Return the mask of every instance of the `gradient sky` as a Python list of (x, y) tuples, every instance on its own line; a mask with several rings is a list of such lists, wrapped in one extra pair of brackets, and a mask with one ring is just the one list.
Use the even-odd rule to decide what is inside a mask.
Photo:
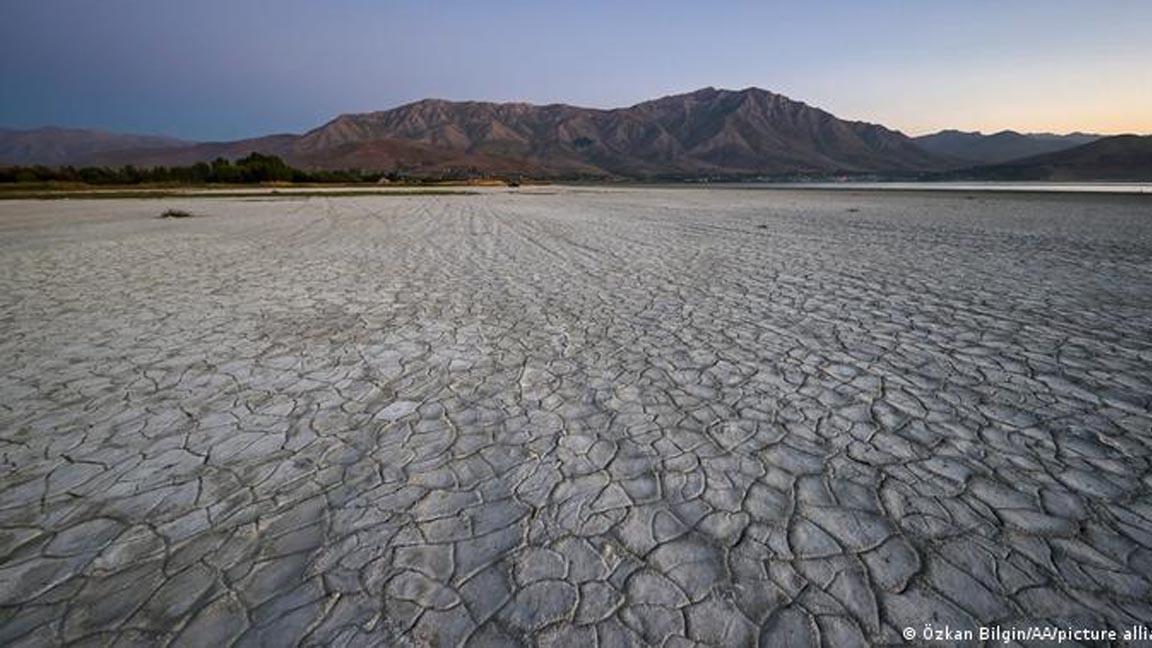
[(536, 1), (201, 0), (0, 0), (0, 126), (24, 128), (47, 124), (169, 134), (195, 139), (225, 139), (311, 129), (340, 113), (380, 110), (425, 97), (566, 103), (611, 108), (706, 86), (741, 88), (753, 85), (776, 91), (847, 118), (878, 122), (914, 135), (941, 129), (1152, 133), (1152, 0), (979, 0), (806, 0), (802, 2), (599, 1), (564, 2)]

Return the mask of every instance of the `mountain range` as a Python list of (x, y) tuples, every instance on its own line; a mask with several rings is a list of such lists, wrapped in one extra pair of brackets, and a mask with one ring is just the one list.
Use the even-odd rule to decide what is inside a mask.
[(964, 132), (956, 130), (945, 130), (933, 134), (915, 137), (914, 141), (922, 148), (932, 153), (964, 161), (972, 165), (981, 164), (996, 164), (1041, 154), (1051, 153), (1084, 145), (1101, 138), (1100, 135), (1077, 132), (1063, 135), (1050, 133), (1023, 133), (1007, 130), (988, 135), (977, 132)]
[(746, 177), (790, 175), (872, 175), (919, 176), (1002, 163), (1039, 154), (1051, 154), (1098, 141), (1099, 136), (1080, 133), (1062, 135), (1004, 132), (988, 135), (947, 131), (915, 138), (873, 123), (843, 120), (823, 110), (762, 89), (729, 90), (710, 88), (669, 96), (618, 109), (591, 109), (562, 104), (543, 105), (427, 99), (384, 111), (342, 115), (304, 134), (285, 134), (225, 142), (189, 142), (158, 136), (125, 135), (55, 128), (20, 131), (0, 129), (0, 164), (174, 166), (257, 152), (278, 155), (294, 166), (309, 169), (360, 169), (419, 175), (519, 174), (537, 177), (630, 178)]
[(0, 162), (11, 164), (31, 164), (58, 165), (82, 163), (111, 151), (124, 150), (148, 151), (159, 150), (170, 150), (188, 146), (193, 143), (166, 136), (120, 134), (94, 130), (46, 127), (30, 130), (20, 130), (0, 128)]
[(1034, 181), (1068, 182), (1073, 181), (1113, 181), (1152, 180), (1152, 136), (1121, 135), (1094, 140), (1087, 144), (1073, 148), (1029, 157), (999, 164), (966, 169), (958, 174), (965, 179), (986, 180)]

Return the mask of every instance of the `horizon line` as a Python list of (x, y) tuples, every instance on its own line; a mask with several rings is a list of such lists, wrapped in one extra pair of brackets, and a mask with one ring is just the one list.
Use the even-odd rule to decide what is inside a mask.
[(950, 132), (988, 137), (1005, 133), (1013, 133), (1025, 136), (1041, 136), (1046, 135), (1065, 136), (1080, 135), (1106, 137), (1131, 135), (1144, 137), (1152, 133), (1130, 130), (1106, 131), (1080, 127), (1067, 131), (1044, 129), (1039, 130), (1008, 127), (969, 130), (962, 127), (948, 126), (933, 130), (909, 131), (875, 120), (845, 117), (830, 110), (763, 87), (752, 85), (737, 89), (707, 85), (692, 90), (663, 94), (626, 105), (612, 106), (595, 106), (559, 101), (540, 102), (531, 100), (453, 99), (437, 96), (429, 96), (396, 104), (389, 107), (356, 111), (342, 111), (315, 125), (299, 131), (277, 131), (246, 135), (238, 138), (191, 138), (169, 132), (145, 130), (130, 130), (98, 125), (79, 125), (75, 123), (45, 123), (35, 126), (24, 126), (0, 124), (0, 130), (27, 132), (52, 129), (85, 131), (116, 135), (148, 136), (175, 139), (190, 144), (200, 144), (230, 142), (278, 136), (300, 136), (345, 116), (356, 116), (390, 111), (425, 102), (490, 104), (500, 106), (530, 106), (540, 108), (559, 106), (608, 112), (627, 110), (646, 103), (691, 95), (707, 91), (738, 93), (759, 91), (827, 113), (843, 121), (864, 123), (883, 127), (911, 138), (916, 138)]

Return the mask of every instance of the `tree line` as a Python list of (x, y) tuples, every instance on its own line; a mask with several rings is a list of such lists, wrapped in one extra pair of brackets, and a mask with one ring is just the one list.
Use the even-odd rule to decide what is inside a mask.
[(41, 165), (0, 167), (0, 183), (51, 182), (67, 182), (97, 185), (129, 185), (150, 183), (165, 184), (252, 184), (270, 182), (315, 183), (374, 183), (386, 177), (390, 180), (401, 180), (397, 175), (357, 170), (307, 171), (292, 167), (278, 157), (254, 152), (235, 161), (219, 158), (210, 162), (200, 162), (187, 166), (161, 166), (145, 168), (128, 165), (120, 167), (49, 167)]

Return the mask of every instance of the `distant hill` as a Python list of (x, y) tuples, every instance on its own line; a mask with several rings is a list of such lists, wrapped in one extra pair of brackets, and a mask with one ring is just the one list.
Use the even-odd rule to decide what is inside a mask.
[(1100, 139), (1099, 135), (1078, 132), (1064, 135), (1048, 133), (1020, 133), (1009, 130), (987, 135), (977, 132), (964, 132), (956, 130), (945, 130), (937, 133), (913, 138), (920, 147), (937, 155), (953, 157), (970, 163), (983, 164), (994, 164), (1072, 148)]
[(802, 173), (911, 173), (955, 167), (957, 162), (924, 150), (902, 133), (875, 124), (842, 120), (824, 111), (756, 87), (738, 91), (707, 88), (686, 94), (670, 96), (619, 109), (592, 109), (560, 104), (546, 105), (425, 100), (379, 112), (343, 115), (303, 135), (281, 135), (242, 141), (175, 145), (152, 140), (54, 152), (51, 146), (31, 147), (9, 163), (175, 165), (243, 155), (253, 151), (278, 155), (298, 167), (324, 169), (357, 167), (370, 170), (439, 173), (462, 170), (471, 173), (522, 173), (541, 176), (745, 176)]
[(997, 165), (990, 165), (961, 170), (955, 176), (969, 179), (1015, 181), (1152, 181), (1152, 136), (1121, 135), (1103, 138), (1075, 148), (1031, 157)]
[(77, 163), (101, 154), (127, 150), (150, 151), (188, 147), (189, 142), (166, 136), (121, 134), (92, 130), (45, 127), (29, 130), (0, 129), (0, 163), (19, 165), (39, 164), (50, 165), (60, 165)]
[(256, 152), (283, 157), (291, 152), (293, 143), (300, 137), (294, 134), (281, 134), (255, 138), (223, 142), (185, 143), (181, 146), (164, 148), (154, 147), (142, 147), (119, 149), (96, 152), (81, 157), (75, 164), (109, 165), (116, 166), (130, 164), (141, 166), (169, 166), (188, 165), (203, 161), (210, 161), (217, 158), (235, 159)]

